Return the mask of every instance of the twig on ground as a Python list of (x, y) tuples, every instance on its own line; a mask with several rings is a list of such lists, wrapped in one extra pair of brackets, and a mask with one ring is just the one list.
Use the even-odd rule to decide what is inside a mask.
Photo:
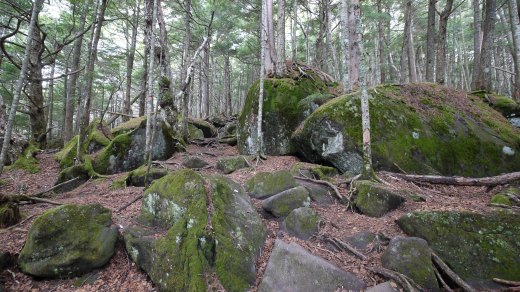
[(346, 198), (343, 196), (342, 196), (336, 186), (326, 181), (307, 178), (296, 176), (294, 176), (295, 179), (305, 181), (311, 182), (328, 186), (329, 187), (333, 190), (338, 200), (342, 201)]
[(126, 204), (122, 207), (117, 210), (116, 209), (116, 213), (118, 213), (129, 207), (131, 205), (143, 197), (142, 193), (141, 195), (139, 195)]
[(77, 177), (59, 184), (52, 187), (43, 191), (36, 193), (30, 196), (33, 197), (39, 197), (46, 193), (51, 191), (62, 186), (75, 181), (81, 178), (79, 177)]
[(459, 276), (445, 263), (443, 261), (436, 253), (432, 251), (432, 259), (435, 264), (454, 282), (462, 289), (465, 291), (476, 291)]
[(366, 260), (368, 258), (367, 257), (353, 247), (346, 243), (336, 238), (332, 237), (324, 237), (324, 239), (333, 245), (337, 248), (342, 251), (347, 251), (362, 260)]
[(10, 270), (8, 269), (4, 270), (7, 271), (12, 277), (14, 281), (18, 286), (20, 283), (16, 278), (16, 274)]
[(406, 292), (412, 292), (425, 291), (422, 287), (417, 284), (411, 279), (405, 275), (404, 275), (400, 273), (383, 268), (371, 267), (365, 267), (369, 270), (377, 274), (379, 274), (385, 277), (393, 280), (399, 284)]
[(488, 203), (488, 206), (502, 208), (507, 209), (520, 210), (520, 207), (516, 206), (511, 206), (503, 204), (494, 203), (490, 203), (489, 205)]

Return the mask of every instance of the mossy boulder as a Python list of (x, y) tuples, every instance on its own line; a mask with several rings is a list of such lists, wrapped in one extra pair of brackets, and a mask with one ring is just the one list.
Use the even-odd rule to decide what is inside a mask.
[(8, 202), (0, 202), (0, 228), (6, 228), (16, 224), (21, 221), (21, 216), (18, 205), (12, 202), (6, 201)]
[(296, 182), (294, 178), (289, 171), (279, 171), (277, 172), (268, 173), (266, 172), (257, 174), (251, 178), (246, 182), (246, 190), (250, 193), (252, 197), (259, 199), (264, 199), (279, 193), (283, 191), (297, 186)]
[(202, 131), (205, 138), (209, 138), (216, 137), (218, 133), (218, 132), (217, 128), (210, 123), (204, 120), (200, 119), (189, 119), (188, 123)]
[(308, 163), (299, 162), (295, 164), (291, 169), (291, 173), (296, 176), (301, 176), (309, 178), (317, 179), (322, 180), (329, 180), (330, 178), (339, 174), (336, 168), (328, 166), (321, 165)]
[(363, 253), (371, 253), (374, 249), (374, 245), (378, 240), (378, 235), (372, 232), (367, 231), (363, 231), (347, 237), (343, 240), (347, 243), (353, 247), (357, 250)]
[[(145, 187), (145, 179), (147, 168), (146, 166), (142, 166), (130, 172), (126, 178), (126, 185), (140, 187)], [(160, 179), (168, 174), (168, 170), (163, 168), (155, 167), (151, 167), (148, 176), (148, 184), (150, 184), (154, 181)]]
[(363, 181), (356, 181), (353, 183), (356, 190), (354, 204), (363, 214), (372, 217), (382, 217), (387, 213), (399, 207), (405, 200), (405, 199), (394, 191), (383, 185), (375, 182), (361, 180)]
[(59, 173), (57, 181), (55, 182), (55, 186), (64, 183), (73, 179), (75, 180), (59, 187), (53, 190), (58, 193), (67, 192), (72, 190), (78, 187), (86, 182), (91, 177), (93, 169), (89, 168), (89, 164), (79, 164), (66, 168)]
[[(308, 107), (306, 103), (302, 103), (303, 100), (314, 94), (328, 93), (335, 84), (328, 84), (318, 77), (303, 77), (298, 79), (284, 78), (266, 78), (264, 82), (263, 111), (263, 139), (264, 153), (268, 155), (283, 155), (294, 154), (296, 151), (296, 147), (291, 141), (291, 136), (293, 132), (304, 119), (308, 113)], [(257, 138), (256, 119), (258, 111), (259, 81), (252, 85), (246, 98), (243, 110), (238, 119), (238, 147), (241, 154), (253, 154), (257, 153), (255, 143)]]
[[(453, 175), (480, 177), (520, 170), (520, 130), (514, 127), (500, 114), (481, 101), (479, 97), (457, 90), (428, 83), (416, 83), (401, 85), (381, 85), (369, 90), (373, 165), (378, 170), (405, 171), (409, 173)], [(305, 120), (302, 126), (293, 135), (300, 154), (313, 163), (333, 165), (344, 173), (360, 173), (362, 164), (362, 142), (361, 117), (359, 91), (335, 99), (321, 106)]]
[(310, 207), (310, 199), (309, 194), (306, 188), (299, 186), (286, 190), (264, 200), (262, 204), (263, 209), (277, 217), (284, 217), (288, 215), (292, 210), (302, 207)]
[(118, 136), (122, 134), (128, 133), (140, 127), (144, 123), (146, 123), (147, 116), (141, 116), (141, 117), (133, 118), (129, 120), (126, 122), (120, 124), (112, 129), (111, 132), (114, 137)]
[(189, 123), (188, 124), (188, 129), (189, 139), (192, 140), (200, 140), (204, 139), (204, 134), (202, 130), (194, 126), (193, 124)]
[(424, 238), (430, 246), (454, 271), (471, 285), (478, 289), (493, 287), (493, 278), (497, 278), (515, 281), (520, 281), (520, 218), (517, 214), (504, 212), (494, 213), (487, 215), (467, 212), (445, 211), (433, 211), (429, 212), (414, 212), (406, 214), (397, 220), (398, 225), (409, 235)]
[(210, 164), (209, 163), (199, 157), (195, 156), (186, 156), (183, 160), (182, 165), (187, 168), (196, 169), (200, 169), (205, 167)]
[[(184, 169), (174, 172), (154, 182), (144, 194), (140, 220), (146, 226), (167, 228), (166, 234), (157, 236), (154, 232), (141, 227), (132, 227), (124, 233), (126, 247), (133, 260), (146, 272), (161, 291), (206, 291), (206, 278), (212, 271), (216, 272), (220, 281), (228, 291), (244, 291), (254, 284), (256, 277), (255, 264), (266, 237), (266, 229), (247, 196), (238, 184), (222, 176), (206, 177), (190, 169)], [(212, 198), (212, 212), (207, 214), (209, 204), (208, 197)]]
[[(114, 138), (108, 126), (102, 121), (98, 119), (94, 119), (88, 126), (85, 132), (85, 138), (80, 148), (81, 154), (81, 158), (82, 156), (94, 153), (109, 145), (111, 140)], [(77, 156), (77, 152), (78, 136), (76, 135), (71, 140), (66, 143), (61, 151), (55, 154), (54, 159), (60, 163), (60, 167), (63, 168), (69, 167), (74, 165), (74, 160)]]
[(494, 195), (491, 199), (491, 203), (496, 204), (506, 205), (509, 206), (517, 205), (516, 202), (510, 197), (519, 197), (520, 195), (520, 189), (519, 189), (515, 187), (510, 187)]
[(344, 271), (322, 258), (315, 256), (296, 243), (289, 244), (277, 239), (270, 257), (264, 274), (261, 282), (258, 288), (258, 292), (283, 291), (300, 291), (304, 292), (325, 291), (337, 291), (338, 288), (348, 291), (362, 291), (366, 287), (363, 281), (352, 273)]
[(248, 167), (249, 166), (247, 161), (246, 160), (247, 158), (243, 156), (233, 156), (231, 157), (225, 157), (221, 158), (217, 161), (216, 168), (223, 172), (225, 174), (229, 174), (237, 170)]
[(391, 240), (382, 258), (382, 264), (385, 268), (396, 271), (409, 277), (416, 283), (428, 291), (440, 291), (434, 270), (435, 269), (431, 260), (431, 250), (425, 240), (421, 238), (396, 236)]
[(301, 186), (305, 187), (309, 193), (310, 198), (315, 202), (320, 205), (324, 205), (333, 204), (335, 201), (332, 195), (334, 191), (329, 187), (322, 184), (313, 183), (308, 181), (298, 180), (297, 183)]
[(297, 237), (304, 240), (308, 239), (318, 232), (320, 219), (317, 213), (313, 209), (306, 207), (303, 207), (292, 210), (282, 223), (282, 229), (286, 231), (289, 234)]
[(31, 227), (25, 244), (20, 254), (18, 262), (20, 268), (24, 273), (39, 277), (52, 278), (62, 278), (80, 275), (105, 265), (113, 255), (117, 236), (117, 229), (111, 227), (111, 211), (98, 204), (92, 205), (65, 205), (49, 210), (37, 218)]
[[(146, 137), (146, 119), (139, 119), (140, 125), (134, 129), (118, 135), (96, 156), (93, 164), (95, 171), (101, 174), (113, 174), (133, 170), (144, 164)], [(175, 130), (165, 122), (158, 118), (155, 124), (156, 131), (152, 149), (152, 160), (165, 160), (169, 158), (176, 152), (181, 151), (184, 147), (184, 142)]]
[[(29, 144), (26, 136), (20, 134), (14, 131), (13, 131), (11, 135), (10, 143), (8, 148), (6, 152), (5, 163), (6, 166), (10, 165), (15, 162), (23, 151)], [(2, 127), (0, 127), (0, 145), (4, 145), (3, 144), (5, 133), (5, 129)]]
[(520, 116), (520, 105), (516, 101), (509, 97), (491, 92), (481, 91), (475, 91), (471, 93), (479, 97), (486, 103), (494, 109), (501, 113), (504, 116), (508, 118), (511, 117)]
[(7, 170), (16, 169), (20, 169), (30, 173), (40, 173), (40, 168), (39, 161), (36, 156), (40, 150), (36, 145), (31, 143), (27, 145), (24, 149), (22, 153), (16, 160), (14, 163), (7, 167)]

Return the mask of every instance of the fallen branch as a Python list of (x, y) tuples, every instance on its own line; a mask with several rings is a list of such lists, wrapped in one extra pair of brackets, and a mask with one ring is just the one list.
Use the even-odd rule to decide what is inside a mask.
[(434, 269), (434, 272), (438, 280), (440, 281), (442, 288), (448, 292), (452, 292), (453, 290), (447, 284), (442, 277), (442, 276), (438, 270), (436, 269)]
[(137, 201), (143, 197), (143, 195), (140, 195), (136, 197), (122, 207), (117, 210), (116, 213), (118, 213), (122, 211)]
[(37, 215), (41, 215), (39, 214), (34, 214), (26, 218), (20, 222), (1, 231), (0, 233), (4, 233), (10, 230), (14, 229), (23, 224)]
[(296, 176), (294, 176), (295, 179), (303, 181), (312, 182), (318, 184), (325, 185), (331, 188), (334, 192), (337, 198), (341, 201), (345, 200), (344, 196), (342, 196), (336, 186), (326, 181), (307, 178)]
[(32, 201), (42, 203), (46, 203), (54, 205), (61, 206), (62, 204), (57, 202), (41, 198), (28, 196), (23, 195), (19, 195), (19, 196), (10, 197), (14, 199), (14, 200), (25, 201)]
[(43, 191), (36, 193), (30, 196), (33, 197), (39, 197), (46, 193), (51, 191), (62, 186), (75, 181), (81, 178), (79, 177), (77, 177), (59, 184), (52, 187)]
[(502, 208), (507, 209), (520, 210), (520, 207), (516, 206), (512, 206), (503, 204), (495, 203), (491, 203), (489, 204), (488, 205), (488, 206)]
[(377, 274), (379, 274), (385, 277), (393, 280), (399, 284), (406, 292), (412, 292), (425, 291), (422, 287), (417, 284), (411, 279), (405, 275), (402, 274), (394, 271), (383, 268), (381, 268), (373, 267), (375, 268), (367, 267), (367, 269)]
[(367, 258), (365, 255), (360, 252), (350, 245), (336, 238), (332, 238), (326, 237), (325, 239), (329, 242), (335, 246), (339, 249), (343, 251), (347, 251), (351, 253), (362, 260), (366, 260)]
[(516, 172), (504, 174), (496, 176), (479, 178), (469, 178), (456, 176), (450, 177), (446, 176), (424, 175), (411, 175), (387, 172), (382, 172), (382, 173), (398, 177), (408, 181), (417, 182), (422, 182), (434, 184), (454, 185), (459, 186), (493, 186), (502, 185), (514, 182), (520, 180), (520, 172)]
[(520, 286), (520, 281), (513, 281), (496, 278), (493, 278), (493, 281), (497, 282), (497, 283), (506, 285), (511, 286)]
[(462, 289), (465, 291), (477, 291), (468, 284), (450, 268), (449, 268), (447, 264), (443, 262), (441, 258), (434, 252), (432, 250), (432, 259), (435, 264), (454, 282)]

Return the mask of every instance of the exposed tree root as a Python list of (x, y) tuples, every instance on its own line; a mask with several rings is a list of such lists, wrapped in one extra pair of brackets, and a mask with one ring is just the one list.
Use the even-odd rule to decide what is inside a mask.
[(366, 260), (368, 256), (366, 256), (347, 243), (344, 242), (336, 238), (332, 237), (325, 237), (324, 239), (340, 250), (345, 252), (347, 251), (362, 260)]
[(514, 182), (520, 180), (520, 172), (516, 172), (504, 174), (496, 176), (479, 178), (470, 178), (455, 176), (451, 177), (447, 176), (423, 175), (412, 175), (395, 173), (387, 172), (381, 172), (387, 174), (401, 178), (408, 181), (417, 182), (423, 182), (435, 184), (453, 185), (460, 186), (493, 186), (502, 185)]
[(393, 280), (397, 283), (402, 287), (404, 291), (409, 292), (413, 292), (426, 291), (422, 287), (417, 284), (411, 279), (405, 275), (402, 274), (394, 271), (383, 268), (371, 267), (365, 267), (369, 270), (377, 274), (379, 274), (385, 277)]
[(449, 268), (447, 264), (443, 262), (441, 258), (436, 254), (432, 250), (432, 259), (435, 264), (452, 280), (462, 289), (465, 291), (477, 291), (468, 284), (450, 268)]
[(297, 176), (294, 176), (295, 179), (305, 181), (311, 182), (327, 186), (333, 190), (337, 199), (343, 202), (345, 199), (346, 198), (342, 195), (340, 193), (336, 186), (326, 181), (320, 180), (316, 180), (314, 179)]

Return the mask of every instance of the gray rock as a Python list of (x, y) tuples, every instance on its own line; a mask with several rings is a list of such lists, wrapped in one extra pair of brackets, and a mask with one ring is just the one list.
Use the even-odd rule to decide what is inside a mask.
[(183, 159), (183, 166), (193, 169), (199, 169), (204, 167), (208, 165), (208, 163), (202, 159), (198, 157), (194, 156), (188, 156)]
[(117, 237), (117, 228), (111, 228), (111, 211), (98, 204), (93, 205), (65, 205), (49, 210), (35, 220), (29, 231), (25, 245), (20, 254), (18, 262), (20, 268), (24, 273), (39, 277), (52, 278), (61, 278), (79, 275), (103, 266), (109, 261), (113, 254)]
[(387, 213), (399, 207), (405, 200), (405, 199), (388, 188), (384, 185), (369, 181), (355, 181), (354, 186), (356, 189), (356, 195), (354, 205), (364, 214), (371, 217), (382, 217)]
[(209, 138), (216, 137), (218, 133), (218, 132), (217, 128), (210, 123), (204, 120), (200, 119), (190, 119), (189, 122), (191, 124), (202, 131), (205, 138)]
[(297, 186), (296, 182), (294, 178), (289, 171), (277, 171), (279, 172), (267, 173), (259, 173), (253, 177), (249, 179), (246, 183), (246, 190), (250, 193), (252, 197), (259, 199), (264, 199), (279, 193), (286, 190)]
[(382, 283), (372, 287), (368, 288), (365, 292), (398, 292), (399, 290), (393, 286), (392, 285), (390, 281), (389, 281)]
[(440, 291), (434, 270), (435, 269), (431, 260), (431, 250), (425, 240), (420, 238), (413, 238), (397, 236), (391, 240), (389, 245), (382, 258), (382, 263), (385, 268), (399, 272), (411, 278), (416, 283), (429, 291)]
[(62, 193), (70, 191), (78, 187), (87, 182), (90, 177), (87, 169), (86, 169), (84, 164), (79, 164), (81, 165), (76, 165), (66, 168), (59, 173), (57, 181), (55, 182), (55, 186), (71, 180), (76, 179), (73, 181), (68, 183), (54, 189), (54, 192), (58, 193)]
[(246, 161), (244, 156), (234, 156), (230, 157), (226, 157), (220, 158), (217, 162), (216, 168), (220, 170), (225, 174), (229, 174), (239, 169), (245, 168), (248, 167), (248, 163)]
[(302, 207), (292, 211), (285, 219), (282, 223), (282, 228), (288, 233), (301, 239), (306, 240), (318, 232), (320, 219), (316, 212), (312, 209), (307, 207)]
[(284, 217), (288, 215), (292, 210), (302, 207), (310, 207), (310, 198), (307, 190), (303, 187), (299, 186), (282, 192), (265, 200), (262, 205), (263, 209), (277, 217)]
[[(17, 133), (13, 132), (11, 135), (11, 142), (6, 154), (6, 161), (5, 165), (10, 165), (16, 161), (28, 144), (28, 140), (23, 136)], [(0, 142), (2, 146), (3, 144), (5, 132), (4, 129), (0, 126)]]
[[(126, 180), (126, 184), (129, 186), (145, 187), (145, 179), (147, 167), (143, 166), (139, 168), (130, 172)], [(163, 168), (155, 167), (151, 167), (148, 176), (148, 185), (150, 185), (153, 181), (161, 178), (168, 174), (168, 170)]]
[(261, 283), (258, 289), (259, 292), (264, 292), (277, 291), (282, 292), (297, 291), (301, 292), (328, 291), (336, 291), (340, 289), (352, 291), (360, 291), (364, 289), (365, 285), (363, 281), (351, 273), (343, 271), (322, 258), (313, 255), (295, 243), (288, 244), (282, 241), (277, 239)]
[(310, 196), (313, 201), (320, 205), (324, 205), (333, 204), (334, 200), (332, 196), (333, 192), (333, 190), (328, 187), (323, 185), (305, 181), (298, 180), (298, 184), (301, 186), (305, 187), (308, 191)]
[(367, 252), (371, 244), (375, 243), (377, 235), (374, 233), (366, 231), (364, 231), (345, 238), (345, 242), (352, 246), (353, 247), (357, 250), (363, 253)]

